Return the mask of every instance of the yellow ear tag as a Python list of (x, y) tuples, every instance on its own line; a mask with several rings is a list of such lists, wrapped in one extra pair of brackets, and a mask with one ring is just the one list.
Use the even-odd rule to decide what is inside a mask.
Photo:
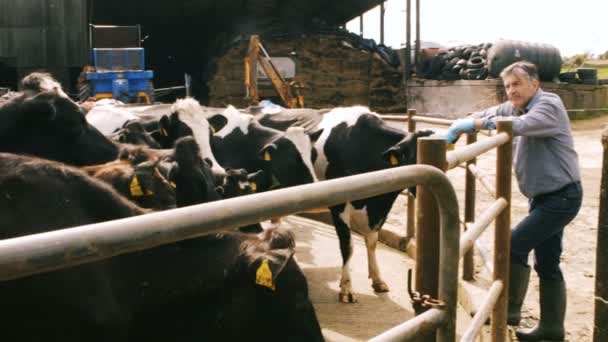
[(169, 183), (172, 188), (176, 188), (176, 184), (174, 182), (170, 181)]
[(210, 128), (213, 135), (214, 133), (215, 135), (216, 131), (213, 126), (210, 126)]
[(267, 150), (266, 150), (264, 155), (264, 159), (265, 161), (269, 161), (271, 160), (271, 156), (269, 151)]
[(399, 164), (399, 162), (397, 158), (394, 154), (391, 154), (389, 160), (391, 165), (395, 166)]
[(134, 175), (130, 184), (130, 191), (131, 195), (135, 197), (139, 197), (144, 196), (144, 194), (140, 185), (138, 179), (136, 175)]
[(276, 290), (274, 283), (273, 285), (272, 277), (272, 273), (268, 264), (268, 260), (264, 259), (259, 267), (256, 272), (256, 284), (266, 287), (267, 287), (273, 290)]
[(161, 128), (161, 135), (166, 137), (168, 136), (168, 132), (165, 130), (167, 129)]
[(257, 184), (254, 182), (250, 182), (250, 187), (253, 192), (256, 192), (257, 190)]
[(455, 150), (455, 144), (447, 144), (447, 149), (448, 151), (452, 151)]

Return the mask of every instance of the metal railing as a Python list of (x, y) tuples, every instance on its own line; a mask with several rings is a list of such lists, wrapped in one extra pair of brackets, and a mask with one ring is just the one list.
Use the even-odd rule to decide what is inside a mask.
[(414, 322), (430, 315), (432, 323), (421, 327), (410, 324), (402, 331), (408, 336), (415, 336), (417, 331), (438, 330), (439, 341), (454, 342), (456, 316), (458, 271), (459, 233), (458, 205), (455, 192), (448, 178), (435, 167), (423, 165), (411, 165), (268, 192), (128, 218), (14, 238), (0, 241), (0, 281), (4, 281), (90, 262), (199, 236), (276, 217), (295, 213), (323, 206), (330, 206), (345, 202), (374, 196), (417, 185), (423, 186), (432, 193), (438, 206), (441, 219), (439, 298), (446, 305), (438, 312), (434, 309), (421, 318), (416, 318)]
[[(498, 133), (479, 142), (475, 134), (468, 134), (467, 145), (451, 152), (447, 152), (445, 140), (437, 138), (420, 138), (418, 146), (418, 163), (433, 165), (445, 171), (464, 165), (466, 174), (465, 195), (465, 216), (463, 224), (465, 232), (460, 241), (459, 257), (463, 259), (463, 279), (473, 280), (474, 269), (472, 247), (477, 239), (494, 220), (495, 222), (494, 260), (492, 269), (493, 282), (483, 303), (473, 318), (471, 324), (460, 341), (474, 341), (487, 319), (492, 313), (492, 341), (505, 341), (507, 333), (506, 323), (507, 315), (510, 239), (511, 166), (512, 162), (512, 122), (504, 120), (497, 123)], [(416, 291), (433, 297), (437, 290), (438, 262), (436, 258), (437, 242), (439, 238), (437, 216), (432, 214), (436, 210), (423, 189), (418, 191), (417, 201), (419, 209), (415, 218), (411, 213), (415, 211), (415, 203), (412, 197), (408, 198), (408, 208), (407, 231), (408, 238), (416, 237), (416, 270), (422, 270), (416, 273)], [(475, 167), (476, 157), (497, 147), (496, 168), (497, 166), (496, 186), (492, 187), (487, 180), (485, 175)], [(407, 116), (381, 116), (385, 119), (408, 122), (408, 131), (412, 132), (416, 131), (416, 122), (422, 122), (437, 125), (449, 126), (453, 121), (422, 116), (417, 116), (415, 110), (409, 110)], [(475, 222), (475, 178), (486, 188), (496, 199), (479, 217)], [(417, 340), (423, 341), (434, 341), (436, 337), (428, 333)]]

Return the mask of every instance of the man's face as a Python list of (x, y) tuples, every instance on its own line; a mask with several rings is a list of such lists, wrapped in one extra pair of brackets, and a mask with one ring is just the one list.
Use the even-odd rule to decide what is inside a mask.
[(517, 73), (512, 73), (507, 75), (503, 78), (503, 82), (508, 99), (516, 109), (523, 110), (538, 89), (539, 84), (538, 80), (531, 80), (525, 75), (521, 75)]

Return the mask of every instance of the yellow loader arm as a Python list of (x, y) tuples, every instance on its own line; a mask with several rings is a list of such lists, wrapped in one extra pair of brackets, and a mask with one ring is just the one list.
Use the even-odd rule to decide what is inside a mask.
[(259, 64), (271, 82), (275, 90), (288, 108), (304, 108), (304, 100), (298, 89), (303, 87), (300, 83), (295, 81), (287, 82), (283, 79), (274, 65), (270, 57), (260, 42), (259, 35), (251, 35), (248, 51), (244, 59), (245, 83), (247, 93), (246, 98), (249, 98), (252, 104), (259, 104), (259, 95), (257, 85), (257, 68)]

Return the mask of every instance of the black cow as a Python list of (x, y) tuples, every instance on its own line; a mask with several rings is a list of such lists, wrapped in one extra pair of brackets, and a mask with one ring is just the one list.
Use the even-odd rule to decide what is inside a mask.
[(33, 95), (23, 94), (0, 107), (0, 152), (20, 153), (34, 155), (79, 166), (103, 163), (115, 160), (118, 154), (118, 147), (93, 127), (86, 122), (82, 109), (74, 102), (54, 90), (50, 90)]
[[(323, 133), (315, 143), (314, 147), (318, 154), (314, 162), (315, 171), (319, 180), (331, 179), (416, 163), (417, 137), (432, 135), (432, 131), (424, 131), (411, 134), (387, 125), (377, 114), (371, 113), (367, 107), (356, 106), (348, 108), (337, 108), (330, 111), (323, 111), (319, 113), (322, 117), (318, 118), (316, 113), (283, 113), (277, 121), (267, 114), (265, 121), (269, 123), (283, 122), (292, 117), (296, 123), (318, 122), (318, 126), (310, 129), (322, 129)], [(376, 292), (387, 292), (389, 288), (381, 277), (375, 254), (378, 232), (382, 227), (391, 208), (400, 191), (397, 191), (370, 198), (345, 203), (330, 208), (336, 231), (338, 235), (343, 262), (339, 300), (343, 302), (355, 302), (356, 299), (352, 292), (349, 267), (349, 261), (352, 254), (351, 228), (355, 228), (364, 235), (368, 254), (368, 262), (369, 276), (372, 280), (372, 286)]]
[(256, 122), (251, 115), (242, 114), (230, 106), (223, 113), (212, 116), (208, 118), (210, 124), (216, 131), (211, 140), (212, 150), (218, 161), (225, 168), (243, 168), (250, 172), (264, 171), (265, 182), (261, 185), (263, 190), (278, 187), (285, 187), (310, 183), (317, 180), (312, 165), (313, 153), (312, 144), (320, 135), (322, 131), (306, 134), (302, 128), (296, 127), (289, 128), (284, 132), (263, 126)]
[[(284, 231), (271, 230), (260, 236), (235, 233), (214, 234), (115, 257), (105, 260), (0, 283), (2, 335), (5, 340), (34, 341), (239, 341), (247, 339), (277, 341), (323, 341), (313, 307), (310, 302), (305, 278), (292, 256), (294, 243), (292, 237)], [(69, 227), (147, 213), (121, 196), (106, 184), (91, 177), (81, 171), (62, 164), (36, 158), (0, 153), (0, 240)]]

